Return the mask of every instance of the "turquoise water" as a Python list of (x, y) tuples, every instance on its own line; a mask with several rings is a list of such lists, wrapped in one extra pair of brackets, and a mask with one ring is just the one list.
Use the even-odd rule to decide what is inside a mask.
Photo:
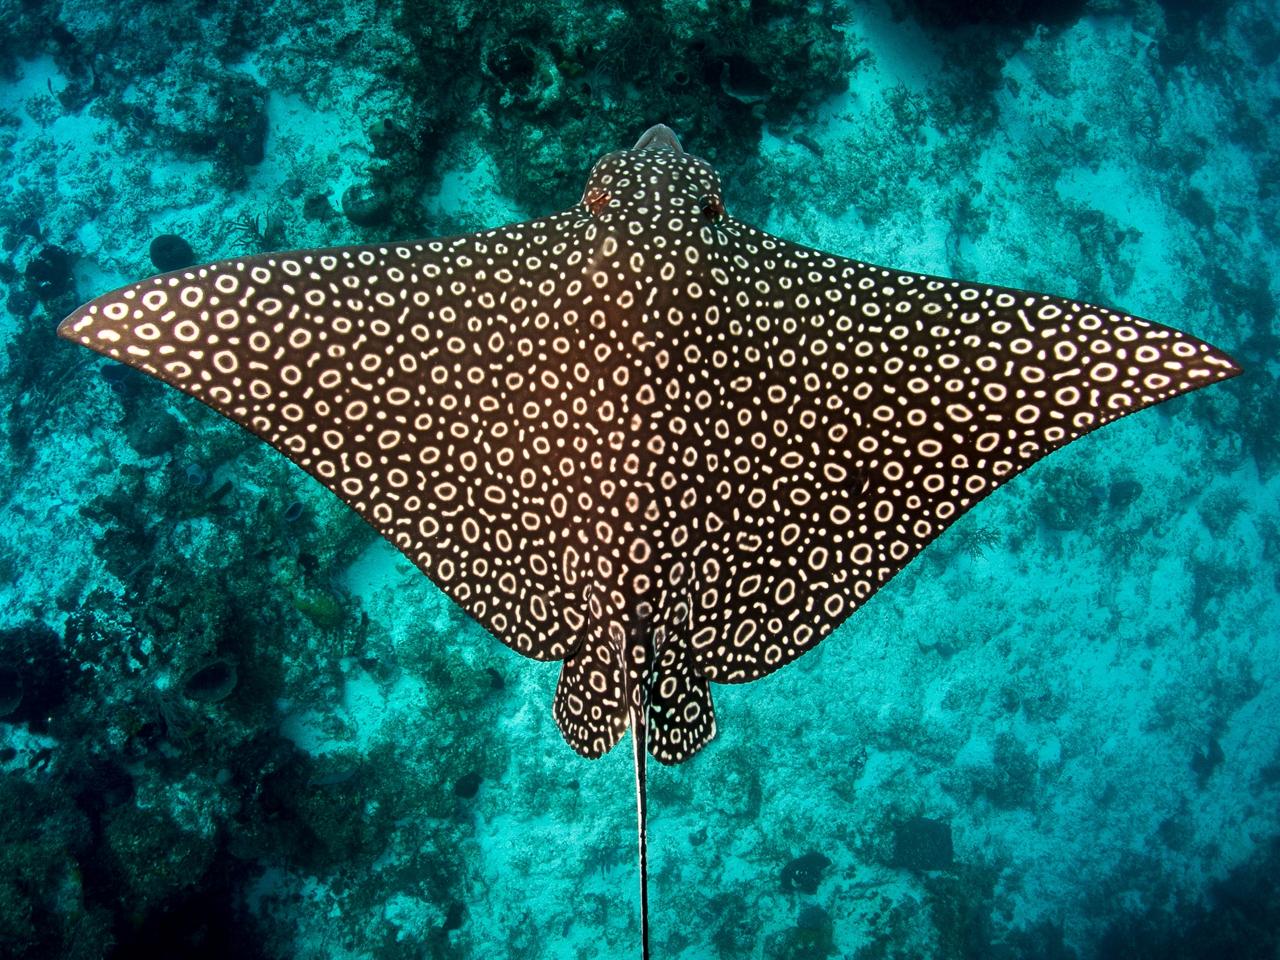
[(962, 16), (954, 5), (903, 0), (887, 5), (633, 4), (584, 16), (566, 5), (29, 4), (0, 6), (0, 199), (4, 532), (0, 545), (0, 956), (385, 957), (638, 956), (633, 783), (628, 745), (590, 763), (564, 745), (550, 714), (558, 667), (524, 660), (491, 638), (329, 493), (264, 445), (191, 399), (53, 336), (57, 322), (84, 300), (183, 260), (474, 231), (574, 204), (593, 160), (662, 120), (720, 170), (729, 212), (782, 237), (873, 262), (1111, 303), (1221, 345), (1247, 368), (1243, 377), (1130, 417), (1051, 456), (974, 509), (814, 652), (764, 681), (714, 689), (720, 735), (688, 764), (648, 772), (655, 958), (1273, 957), (1280, 937), (1280, 649), (1276, 277), (1280, 12), (1273, 3), (1112, 2), (998, 5)]

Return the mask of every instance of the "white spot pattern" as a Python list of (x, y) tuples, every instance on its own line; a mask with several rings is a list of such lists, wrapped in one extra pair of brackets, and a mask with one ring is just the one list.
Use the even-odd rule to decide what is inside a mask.
[(580, 205), (549, 218), (447, 240), (257, 256), (167, 274), (101, 297), (64, 321), (60, 333), (180, 388), (252, 430), (337, 493), (499, 639), (530, 658), (565, 659), (554, 710), (565, 739), (586, 756), (601, 756), (629, 724), (628, 691), (648, 719), (648, 749), (663, 762), (683, 761), (715, 735), (708, 681), (745, 682), (775, 671), (817, 644), (967, 509), (1040, 457), (1119, 416), (1239, 372), (1229, 357), (1194, 338), (1150, 322), (1063, 299), (888, 270), (789, 244), (724, 216), (717, 175), (704, 161), (661, 148), (612, 153), (596, 163)]

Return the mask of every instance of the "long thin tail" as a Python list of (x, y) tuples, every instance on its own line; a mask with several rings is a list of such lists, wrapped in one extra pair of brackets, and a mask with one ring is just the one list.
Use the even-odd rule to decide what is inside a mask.
[(647, 829), (646, 766), (646, 724), (644, 718), (633, 712), (632, 725), (637, 807), (639, 857), (640, 896), (642, 953), (643, 960), (650, 960), (648, 886)]

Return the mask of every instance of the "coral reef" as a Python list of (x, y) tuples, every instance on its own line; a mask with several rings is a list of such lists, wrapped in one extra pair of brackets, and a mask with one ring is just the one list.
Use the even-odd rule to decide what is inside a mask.
[[(657, 3), (648, 0), (611, 13), (600, 9), (587, 19), (576, 16), (571, 5), (556, 3), (522, 7), (469, 7), (464, 14), (465, 30), (457, 29), (458, 13), (434, 3), (405, 2), (399, 25), (417, 55), (419, 70), (408, 78), (418, 113), (409, 130), (445, 129), (451, 117), (479, 102), (481, 125), (492, 142), (509, 191), (530, 209), (563, 207), (577, 198), (569, 193), (589, 159), (564, 153), (562, 142), (617, 148), (617, 130), (644, 130), (653, 120), (654, 103), (661, 103), (664, 116), (688, 137), (700, 139), (702, 152), (729, 173), (748, 160), (734, 145), (752, 141), (765, 122), (788, 123), (816, 109), (825, 97), (844, 89), (852, 58), (838, 28), (838, 10), (828, 2), (804, 7), (774, 2)], [(456, 76), (444, 102), (437, 96), (439, 76)], [(530, 136), (530, 129), (555, 131), (555, 136)], [(469, 70), (473, 63), (483, 64), (479, 76)]]

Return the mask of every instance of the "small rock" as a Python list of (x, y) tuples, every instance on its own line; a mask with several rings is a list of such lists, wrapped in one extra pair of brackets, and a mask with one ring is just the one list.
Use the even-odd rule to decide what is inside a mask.
[(359, 226), (371, 227), (383, 224), (388, 220), (391, 210), (391, 199), (386, 190), (372, 183), (350, 185), (344, 192), (341, 201), (343, 212), (350, 221)]
[(27, 290), (19, 288), (12, 288), (9, 293), (6, 302), (6, 306), (10, 313), (17, 317), (27, 317), (36, 305), (37, 301), (34, 295)]
[(133, 410), (125, 417), (123, 425), (126, 440), (141, 457), (152, 457), (168, 453), (182, 439), (184, 432), (182, 425), (172, 414), (162, 408), (145, 411)]
[(804, 908), (799, 915), (795, 926), (773, 934), (766, 938), (764, 956), (773, 960), (821, 960), (834, 953), (834, 924), (829, 914), (821, 906), (809, 905)]
[(894, 852), (890, 865), (917, 871), (942, 870), (951, 867), (953, 863), (953, 849), (951, 829), (948, 822), (922, 817), (915, 817), (896, 825), (894, 829)]
[(235, 665), (229, 661), (220, 659), (214, 661), (199, 669), (188, 678), (183, 686), (183, 695), (191, 700), (204, 703), (215, 703), (225, 699), (235, 688), (238, 678)]
[(17, 670), (9, 666), (0, 666), (0, 717), (5, 717), (17, 710), (21, 703), (23, 692), (21, 676)]
[(231, 120), (223, 132), (223, 144), (234, 159), (248, 166), (261, 164), (265, 157), (265, 146), (268, 130), (268, 115), (266, 109), (265, 97), (258, 97), (259, 88), (253, 90), (242, 99), (236, 101)]
[(303, 206), (303, 215), (307, 220), (324, 222), (333, 218), (335, 212), (327, 194), (314, 194), (307, 197)]
[(442, 928), (445, 932), (460, 929), (465, 917), (465, 906), (461, 903), (457, 901), (453, 901), (449, 905)]
[(796, 926), (803, 930), (829, 930), (832, 926), (832, 921), (828, 913), (820, 906), (812, 904), (802, 909), (797, 918)]
[(1196, 776), (1197, 783), (1200, 789), (1204, 789), (1216, 768), (1224, 762), (1225, 754), (1218, 739), (1214, 737), (1210, 737), (1206, 746), (1195, 753), (1191, 761), (1191, 766)]
[(204, 487), (207, 483), (209, 478), (208, 474), (200, 464), (193, 462), (188, 462), (182, 469), (182, 475), (184, 480), (188, 486), (196, 489)]
[(823, 873), (832, 863), (827, 857), (817, 851), (811, 851), (790, 861), (783, 869), (781, 875), (781, 882), (783, 891), (797, 891), (812, 894), (816, 892)]
[(485, 58), (484, 63), (490, 73), (503, 89), (516, 98), (525, 98), (531, 91), (535, 82), (538, 66), (536, 53), (527, 43), (517, 40), (504, 43), (489, 50)]
[(465, 799), (470, 799), (476, 796), (482, 781), (482, 778), (480, 774), (473, 771), (462, 776), (454, 785), (454, 794), (460, 798)]
[(1141, 495), (1143, 488), (1140, 483), (1132, 479), (1123, 479), (1115, 482), (1110, 486), (1109, 497), (1110, 505), (1114, 508), (1122, 508), (1130, 504)]
[(411, 148), (411, 141), (407, 133), (403, 130), (392, 120), (387, 117), (374, 122), (367, 130), (367, 135), (373, 148), (374, 155), (381, 159), (393, 159), (399, 154)]
[(194, 251), (186, 240), (175, 234), (161, 234), (152, 240), (149, 249), (149, 256), (154, 266), (162, 272), (176, 271), (191, 266), (195, 261)]
[(28, 288), (39, 300), (49, 302), (74, 290), (72, 271), (74, 257), (67, 251), (54, 245), (47, 245), (29, 261), (25, 269), (25, 277)]

